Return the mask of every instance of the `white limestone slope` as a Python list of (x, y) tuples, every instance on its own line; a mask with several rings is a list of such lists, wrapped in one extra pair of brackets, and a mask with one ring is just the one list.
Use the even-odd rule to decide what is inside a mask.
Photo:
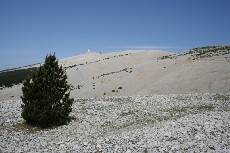
[[(230, 71), (229, 60), (225, 60), (230, 55), (217, 56), (210, 58), (191, 60), (187, 59), (189, 55), (179, 57), (175, 59), (161, 59), (159, 58), (165, 55), (169, 55), (170, 53), (162, 51), (150, 51), (137, 50), (133, 51), (127, 51), (102, 54), (92, 52), (73, 57), (62, 59), (59, 62), (66, 70), (68, 77), (68, 82), (74, 86), (74, 90), (70, 93), (72, 97), (85, 98), (108, 96), (143, 95), (169, 94), (186, 93), (230, 93)], [(21, 91), (21, 85), (0, 90), (0, 100), (20, 99)]]
[[(72, 65), (77, 64), (85, 64), (66, 69), (69, 78), (69, 82), (74, 85), (75, 88), (72, 92), (72, 96), (85, 98), (107, 96), (139, 95), (171, 94), (172, 93), (226, 93), (230, 92), (230, 87), (228, 86), (230, 83), (230, 69), (228, 61), (215, 58), (218, 60), (209, 60), (205, 59), (189, 60), (187, 58), (167, 59), (163, 60), (158, 58), (169, 54), (168, 52), (158, 51), (124, 51), (126, 52), (121, 52), (105, 54), (87, 53), (81, 60), (75, 59), (70, 60)], [(68, 66), (71, 63), (66, 62)], [(77, 88), (79, 84), (80, 89)]]

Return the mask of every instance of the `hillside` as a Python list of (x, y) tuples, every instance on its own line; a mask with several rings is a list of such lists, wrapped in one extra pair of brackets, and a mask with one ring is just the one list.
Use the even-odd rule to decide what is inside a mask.
[[(1, 88), (0, 93), (0, 141), (0, 152), (92, 152), (96, 153), (101, 152), (123, 152), (127, 153), (136, 152), (221, 152), (230, 152), (230, 145), (229, 138), (230, 131), (229, 127), (230, 123), (230, 87), (229, 46), (212, 46), (208, 47), (197, 48), (179, 53), (171, 53), (163, 51), (127, 51), (104, 54), (101, 54), (92, 52), (73, 57), (62, 59), (58, 62), (65, 68), (68, 76), (68, 81), (74, 86), (71, 95), (75, 99), (72, 107), (73, 109), (70, 115), (73, 120), (67, 125), (46, 129), (41, 129), (37, 127), (32, 127), (24, 122), (21, 116), (21, 107), (22, 101), (20, 100), (21, 88), (20, 80), (16, 79), (18, 82), (6, 81), (9, 85), (16, 84), (15, 86)], [(30, 73), (30, 69), (26, 70), (15, 69), (8, 72), (4, 72), (0, 73), (5, 78), (13, 76), (21, 79)], [(20, 73), (27, 72), (26, 75)], [(4, 81), (2, 84), (6, 86)]]
[[(145, 51), (141, 50), (117, 52), (104, 54), (95, 53), (95, 52), (86, 53), (81, 55), (59, 60), (60, 64), (65, 68), (68, 76), (68, 81), (72, 84), (74, 89), (71, 93), (71, 97), (88, 98), (97, 97), (137, 95), (175, 94), (182, 93), (226, 93), (230, 92), (230, 70), (229, 63), (230, 55), (229, 46), (212, 46), (210, 47), (195, 48), (184, 52), (174, 54), (162, 51)], [(21, 85), (19, 84), (11, 88), (7, 88), (0, 90), (0, 100), (7, 100), (12, 98), (19, 99), (21, 92)]]

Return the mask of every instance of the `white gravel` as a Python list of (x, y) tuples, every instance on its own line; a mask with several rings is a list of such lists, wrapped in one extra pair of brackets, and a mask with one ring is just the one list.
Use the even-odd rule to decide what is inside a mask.
[(21, 101), (4, 101), (0, 102), (0, 150), (4, 152), (122, 152), (126, 153), (145, 152), (230, 152), (230, 94), (175, 94), (173, 95), (141, 96), (129, 97), (119, 97), (88, 99), (75, 99), (71, 116), (76, 118), (67, 125), (61, 126), (57, 128), (47, 129), (32, 128), (26, 125), (20, 115), (21, 111)]

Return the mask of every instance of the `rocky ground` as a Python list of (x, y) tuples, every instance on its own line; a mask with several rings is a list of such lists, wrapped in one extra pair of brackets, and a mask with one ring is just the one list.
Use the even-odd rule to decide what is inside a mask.
[(20, 109), (21, 101), (4, 101), (0, 102), (0, 149), (4, 152), (123, 152), (127, 153), (144, 152), (144, 153), (151, 152), (230, 152), (230, 94), (172, 94), (168, 95), (146, 96), (119, 97), (88, 99), (75, 99), (73, 106), (73, 111), (71, 114), (74, 118), (69, 124), (55, 128), (49, 129), (45, 129), (33, 128), (27, 125), (20, 116), (21, 108)]

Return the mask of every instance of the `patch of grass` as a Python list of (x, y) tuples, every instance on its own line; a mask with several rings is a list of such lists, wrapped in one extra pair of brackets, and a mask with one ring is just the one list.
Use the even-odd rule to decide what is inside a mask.
[(146, 147), (143, 153), (148, 153), (148, 151)]
[(20, 123), (19, 123), (15, 125), (13, 125), (13, 130), (18, 131), (23, 131), (29, 133), (35, 133), (35, 132), (43, 130), (42, 128), (33, 126), (29, 124), (26, 122), (22, 122)]
[(215, 106), (210, 104), (208, 105), (202, 105), (197, 107), (197, 110), (202, 111), (210, 111), (214, 109), (215, 107)]
[(215, 100), (219, 100), (223, 101), (230, 100), (230, 95), (226, 94), (216, 94), (214, 97)]
[(212, 104), (200, 104), (202, 105), (198, 105), (189, 107), (190, 106), (186, 107), (176, 108), (172, 108), (168, 110), (164, 110), (164, 112), (169, 112), (172, 118), (173, 117), (182, 117), (189, 114), (195, 114), (204, 112), (209, 111), (211, 111), (215, 109), (216, 107)]
[(176, 97), (174, 98), (181, 101), (190, 100), (190, 98), (188, 97), (184, 97), (178, 96), (180, 97)]
[(119, 115), (123, 117), (124, 116), (126, 116), (134, 114), (134, 112), (129, 110), (130, 111), (123, 112)]
[(190, 108), (186, 107), (181, 107), (183, 108), (173, 108), (169, 111), (171, 115), (171, 113), (175, 113), (173, 114), (177, 113), (180, 113), (185, 112)]
[(160, 122), (178, 118), (183, 117), (189, 114), (197, 114), (206, 112), (214, 110), (216, 108), (215, 105), (211, 104), (198, 104), (200, 105), (181, 107), (175, 107), (170, 109), (164, 110), (158, 110), (160, 111), (156, 113), (152, 112), (146, 112), (138, 111), (137, 113), (133, 110), (125, 111), (120, 114), (119, 120), (123, 120), (122, 117), (126, 121), (119, 124), (116, 122), (118, 121), (110, 122), (110, 124), (106, 124), (102, 125), (103, 128), (116, 129), (120, 129), (127, 128), (131, 126), (134, 126), (144, 124), (153, 124), (157, 122)]

